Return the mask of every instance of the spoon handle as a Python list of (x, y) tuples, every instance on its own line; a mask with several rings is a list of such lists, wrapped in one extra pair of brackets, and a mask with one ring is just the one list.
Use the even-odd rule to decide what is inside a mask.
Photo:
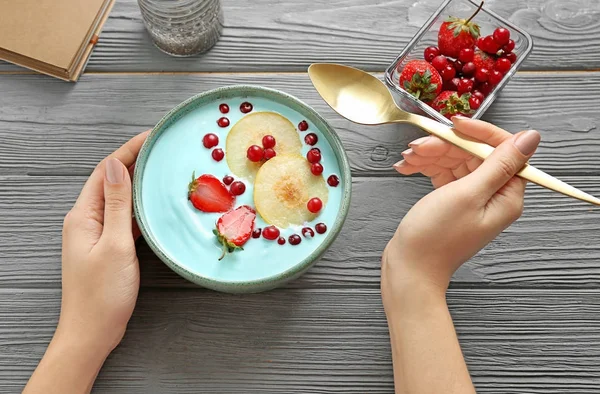
[[(489, 156), (494, 151), (494, 147), (474, 140), (457, 132), (457, 131), (443, 124), (429, 118), (422, 116), (413, 114), (405, 121), (420, 127), (425, 131), (462, 149), (483, 160)], [(600, 206), (600, 199), (597, 198), (574, 187), (544, 172), (527, 163), (517, 175), (534, 183), (552, 190), (574, 198)]]

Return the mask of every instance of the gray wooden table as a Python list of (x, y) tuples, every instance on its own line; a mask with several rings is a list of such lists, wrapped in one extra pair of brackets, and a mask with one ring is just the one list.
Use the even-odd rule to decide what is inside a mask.
[[(283, 90), (310, 103), (335, 126), (347, 149), (353, 171), (354, 193), (349, 219), (339, 239), (314, 268), (286, 288), (259, 295), (235, 296), (215, 293), (195, 287), (170, 271), (142, 244), (139, 249), (142, 271), (142, 286), (139, 303), (124, 342), (110, 357), (98, 378), (95, 393), (393, 393), (393, 383), (388, 334), (379, 294), (379, 262), (381, 251), (407, 209), (432, 188), (424, 177), (401, 178), (391, 168), (409, 141), (422, 133), (408, 126), (360, 127), (335, 115), (315, 93), (305, 72), (311, 62), (325, 61), (343, 63), (381, 73), (442, 0), (255, 0), (251, 2), (224, 0), (226, 27), (220, 43), (204, 57), (172, 59), (153, 48), (144, 30), (135, 0), (118, 0), (85, 73), (78, 83), (70, 84), (32, 73), (8, 64), (0, 63), (0, 393), (17, 393), (23, 387), (53, 334), (60, 306), (61, 223), (95, 164), (133, 135), (154, 125), (171, 108), (193, 94), (224, 85), (249, 82)], [(600, 393), (600, 210), (533, 186), (528, 188), (524, 217), (455, 274), (448, 299), (466, 357), (479, 393)], [(528, 30), (535, 39), (535, 51), (484, 118), (513, 132), (536, 127), (544, 137), (533, 163), (595, 195), (600, 195), (600, 10), (596, 0), (488, 0), (488, 6)]]

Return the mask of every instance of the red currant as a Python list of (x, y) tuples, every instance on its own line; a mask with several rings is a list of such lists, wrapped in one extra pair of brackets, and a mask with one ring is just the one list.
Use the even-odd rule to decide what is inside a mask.
[(230, 189), (231, 194), (235, 196), (237, 196), (241, 195), (245, 192), (246, 188), (245, 184), (240, 181), (236, 181), (231, 184)]
[(214, 147), (218, 145), (219, 141), (218, 135), (211, 133), (207, 134), (203, 137), (203, 144), (205, 148), (209, 149)]
[(476, 90), (475, 89), (472, 93), (473, 96), (478, 98), (482, 103), (485, 98), (485, 96), (480, 91)]
[(229, 118), (223, 117), (219, 119), (218, 119), (217, 123), (219, 126), (224, 128), (229, 126), (230, 124)]
[(276, 144), (276, 141), (274, 137), (270, 135), (265, 135), (262, 139), (262, 144), (264, 149), (274, 148)]
[(460, 78), (456, 77), (454, 79), (453, 77), (450, 81), (446, 81), (443, 86), (444, 91), (445, 90), (456, 91), (458, 90), (458, 84), (460, 80)]
[(424, 58), (427, 62), (431, 62), (436, 56), (440, 55), (440, 51), (437, 47), (433, 46), (429, 46), (431, 47), (427, 47), (424, 51)]
[(248, 148), (247, 153), (247, 159), (253, 162), (258, 162), (262, 160), (264, 156), (264, 149), (257, 145), (253, 145)]
[(224, 104), (220, 104), (219, 109), (221, 113), (226, 114), (230, 111), (229, 106), (227, 104), (223, 103)]
[(279, 237), (277, 241), (278, 244), (281, 245), (285, 245), (286, 241), (284, 237)]
[(253, 110), (253, 106), (251, 103), (247, 102), (243, 102), (240, 106), (240, 111), (245, 114), (250, 112)]
[(300, 244), (302, 240), (300, 236), (296, 234), (292, 234), (288, 239), (289, 243), (294, 246)]
[(462, 62), (465, 63), (472, 62), (474, 58), (474, 50), (471, 48), (464, 48), (460, 51), (458, 59)]
[(475, 71), (475, 79), (479, 82), (484, 82), (488, 80), (489, 76), (489, 70), (485, 68), (481, 68)]
[(304, 140), (307, 145), (313, 146), (318, 142), (318, 138), (316, 134), (312, 133), (310, 133), (305, 136)]
[(455, 77), (456, 73), (454, 66), (449, 64), (445, 68), (440, 71), (440, 76), (441, 74), (443, 81), (448, 81)]
[(511, 38), (502, 48), (505, 53), (512, 53), (515, 47), (515, 43)]
[(476, 46), (483, 51), (485, 51), (485, 43), (484, 45), (485, 38), (484, 36), (480, 36), (477, 40), (476, 42)]
[(274, 240), (278, 238), (280, 234), (280, 230), (277, 227), (273, 226), (268, 226), (263, 229), (262, 232), (263, 237), (268, 240)]
[(482, 82), (484, 83), (480, 83), (477, 88), (480, 92), (486, 96), (491, 92), (493, 88), (491, 84), (488, 83), (490, 82)]
[(508, 42), (510, 38), (510, 34), (509, 30), (505, 28), (500, 27), (496, 29), (495, 29), (493, 33), (493, 37), (498, 46), (502, 46), (508, 43)]
[(228, 175), (223, 178), (223, 183), (226, 185), (231, 185), (232, 182), (233, 184), (234, 179), (233, 177)]
[(483, 43), (484, 47), (484, 51), (491, 54), (495, 54), (500, 48), (501, 47), (497, 44), (492, 36), (486, 36), (484, 39)]
[(219, 148), (215, 149), (214, 149), (211, 154), (213, 159), (218, 162), (220, 162), (224, 157), (225, 156), (223, 150)]
[(480, 107), (481, 103), (481, 102), (477, 97), (473, 96), (472, 95), (469, 99), (469, 103), (470, 107), (472, 110), (476, 110)]
[(260, 238), (262, 231), (260, 228), (256, 228), (258, 229), (254, 229), (252, 233), (252, 238), (256, 238), (254, 239)]
[(340, 181), (338, 177), (335, 175), (333, 174), (329, 176), (327, 180), (328, 185), (332, 187), (336, 187), (339, 185)]
[(515, 63), (517, 59), (517, 55), (515, 53), (511, 52), (512, 53), (507, 53), (504, 55), (504, 59), (505, 58), (511, 62), (513, 64)]
[(474, 84), (472, 80), (462, 78), (459, 82), (457, 91), (459, 96), (463, 95), (463, 94), (471, 92)]
[(455, 60), (453, 63), (453, 65), (455, 69), (457, 74), (461, 72), (464, 65), (460, 60)]
[(495, 70), (491, 72), (489, 76), (489, 83), (492, 85), (497, 85), (503, 78), (503, 74), (499, 71)]
[(465, 64), (462, 69), (462, 72), (465, 77), (469, 77), (471, 76), (475, 73), (476, 69), (476, 67), (474, 63), (473, 62), (469, 62)]
[(276, 151), (270, 148), (269, 148), (264, 150), (264, 158), (265, 160), (269, 160), (276, 156)]
[(311, 163), (316, 163), (321, 161), (321, 153), (319, 149), (317, 148), (313, 148), (309, 150), (307, 154), (307, 160)]
[(304, 227), (302, 230), (302, 235), (306, 238), (313, 238), (315, 234), (313, 230), (309, 227)]
[(298, 125), (298, 129), (301, 131), (305, 131), (308, 130), (309, 126), (306, 120), (302, 120)]
[(315, 227), (316, 232), (319, 234), (324, 234), (327, 230), (327, 226), (323, 223), (318, 223)]
[(324, 169), (321, 163), (312, 163), (311, 166), (311, 171), (313, 175), (318, 176), (322, 174)]
[(507, 73), (510, 69), (512, 65), (512, 64), (509, 59), (503, 58), (499, 58), (496, 62), (495, 69), (503, 74)]
[(436, 70), (440, 71), (444, 69), (448, 64), (448, 59), (443, 55), (437, 55), (432, 61), (432, 66), (437, 69)]
[(312, 198), (308, 201), (307, 206), (308, 210), (312, 213), (317, 213), (322, 209), (323, 205), (323, 204), (320, 198), (316, 197)]

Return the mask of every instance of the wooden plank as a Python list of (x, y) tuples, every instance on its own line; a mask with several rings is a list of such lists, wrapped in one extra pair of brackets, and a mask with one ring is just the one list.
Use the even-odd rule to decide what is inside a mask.
[[(0, 76), (0, 175), (15, 174), (45, 175), (52, 174), (88, 175), (100, 160), (133, 135), (154, 125), (168, 110), (194, 94), (225, 85), (242, 84), (256, 84), (283, 90), (304, 100), (327, 118), (342, 138), (355, 176), (395, 175), (392, 164), (399, 160), (408, 142), (424, 134), (413, 126), (392, 125), (371, 127), (353, 124), (333, 112), (318, 95), (306, 74), (209, 74), (203, 75), (153, 75), (132, 77), (125, 75), (88, 75), (75, 85), (34, 75)], [(542, 132), (543, 138), (538, 154), (532, 159), (532, 163), (555, 175), (600, 174), (600, 113), (589, 109), (600, 107), (600, 72), (594, 73), (562, 73), (520, 74), (506, 89), (484, 118), (514, 132), (535, 127)]]
[[(230, 296), (201, 290), (143, 291), (123, 343), (110, 357), (99, 377), (94, 393), (219, 393), (392, 393), (393, 387), (388, 332), (378, 289), (282, 290), (258, 295)], [(456, 289), (449, 292), (448, 298), (459, 336), (478, 393), (508, 394), (525, 393), (596, 393), (600, 378), (597, 362), (600, 352), (600, 291)], [(21, 290), (5, 289), (0, 291), (0, 374), (0, 393), (15, 393), (21, 389), (41, 356), (52, 335), (59, 311), (60, 290)]]
[[(154, 47), (145, 30), (136, 0), (123, 0), (116, 3), (88, 65), (87, 71), (123, 71), (146, 72), (179, 71), (187, 72), (208, 71), (304, 71), (312, 62), (338, 62), (373, 71), (383, 71), (403, 49), (442, 1), (414, 0), (373, 1), (345, 0), (333, 2), (326, 0), (255, 0), (250, 4), (232, 0), (223, 0), (225, 16), (225, 27), (222, 39), (211, 51), (202, 56), (187, 58), (174, 58), (164, 54)], [(525, 29), (534, 37), (535, 49), (524, 65), (524, 69), (535, 70), (584, 69), (597, 69), (600, 62), (600, 52), (595, 50), (600, 42), (600, 28), (596, 22), (600, 7), (593, 1), (564, 2), (560, 0), (529, 0), (525, 1), (489, 1), (486, 6)], [(3, 62), (0, 66), (0, 71), (23, 70)]]
[[(600, 246), (596, 239), (600, 229), (600, 211), (587, 204), (578, 202), (538, 187), (531, 186), (527, 193), (525, 214), (521, 219), (467, 264), (454, 276), (453, 287), (471, 286), (544, 287), (550, 286), (600, 288)], [(23, 287), (40, 288), (60, 288), (60, 267), (62, 219), (75, 200), (86, 177), (5, 177), (0, 180), (0, 288)], [(404, 215), (416, 201), (432, 189), (424, 178), (387, 178), (358, 178), (354, 180), (352, 204), (346, 224), (338, 239), (322, 259), (306, 275), (288, 286), (295, 288), (344, 287), (379, 288), (380, 255)], [(139, 249), (143, 287), (196, 287), (175, 274), (160, 262), (143, 242)], [(568, 177), (564, 180), (595, 195), (600, 195), (600, 177)]]

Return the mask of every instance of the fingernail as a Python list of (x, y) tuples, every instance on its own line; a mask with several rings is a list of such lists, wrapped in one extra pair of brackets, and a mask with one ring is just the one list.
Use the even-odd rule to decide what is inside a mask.
[(403, 167), (405, 165), (405, 161), (404, 160), (400, 160), (402, 161), (399, 161), (392, 166), (396, 169), (399, 169)]
[(411, 154), (413, 152), (411, 148), (410, 148), (406, 150), (401, 153), (401, 155), (405, 156), (406, 155)]
[(408, 144), (409, 147), (413, 147), (421, 145), (428, 141), (430, 137), (428, 136), (417, 139)]
[(460, 115), (456, 115), (452, 117), (451, 120), (454, 123), (456, 123), (456, 121), (461, 122), (459, 121), (469, 120), (470, 118)]
[(107, 160), (105, 171), (106, 178), (109, 183), (114, 184), (118, 184), (123, 182), (124, 175), (123, 174), (123, 166), (120, 161), (114, 158), (112, 158)]
[(528, 130), (518, 135), (514, 143), (517, 148), (523, 155), (528, 156), (532, 154), (536, 149), (541, 139), (541, 135), (537, 131), (533, 130)]

